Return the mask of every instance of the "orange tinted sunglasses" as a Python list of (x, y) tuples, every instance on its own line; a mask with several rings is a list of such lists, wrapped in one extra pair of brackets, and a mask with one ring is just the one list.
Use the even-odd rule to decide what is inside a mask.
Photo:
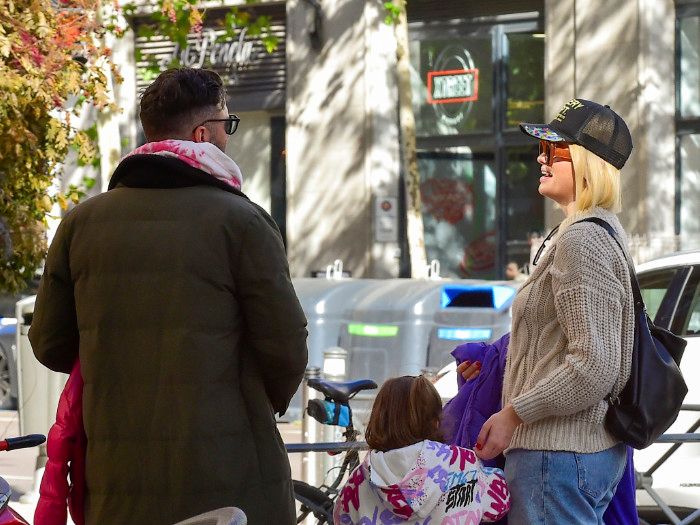
[(572, 161), (570, 151), (567, 144), (563, 142), (555, 142), (540, 140), (539, 143), (539, 155), (544, 155), (546, 160), (547, 165), (551, 166), (554, 162), (561, 161)]

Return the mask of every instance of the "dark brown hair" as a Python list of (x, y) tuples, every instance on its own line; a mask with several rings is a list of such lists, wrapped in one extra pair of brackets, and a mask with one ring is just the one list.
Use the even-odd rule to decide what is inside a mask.
[(140, 117), (146, 138), (150, 141), (179, 138), (183, 138), (199, 123), (194, 121), (204, 113), (213, 113), (217, 110), (223, 108), (226, 101), (226, 90), (220, 76), (214, 71), (205, 69), (183, 68), (175, 68), (162, 72), (152, 84), (147, 87), (142, 96), (140, 104)]
[(384, 452), (411, 445), (426, 439), (441, 441), (443, 437), (439, 429), (439, 424), (442, 407), (440, 396), (431, 382), (422, 376), (403, 376), (389, 379), (384, 383), (376, 397), (365, 433), (365, 438), (370, 448)]

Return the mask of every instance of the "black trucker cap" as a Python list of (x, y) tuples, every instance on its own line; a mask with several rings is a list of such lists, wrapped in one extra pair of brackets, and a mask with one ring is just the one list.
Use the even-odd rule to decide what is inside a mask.
[(624, 120), (607, 105), (603, 106), (594, 102), (582, 99), (572, 99), (563, 106), (555, 118), (548, 124), (539, 124), (521, 123), (520, 128), (523, 132), (538, 139), (554, 142), (564, 141), (582, 146), (620, 170), (629, 157), (633, 148), (631, 134)]

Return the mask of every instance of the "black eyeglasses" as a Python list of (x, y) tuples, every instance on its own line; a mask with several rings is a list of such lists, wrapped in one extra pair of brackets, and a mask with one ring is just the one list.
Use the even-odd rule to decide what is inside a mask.
[(226, 134), (232, 135), (236, 132), (240, 119), (237, 115), (233, 114), (229, 114), (229, 118), (212, 119), (208, 119), (196, 126), (192, 131), (193, 133), (198, 127), (210, 122), (224, 122), (225, 130)]

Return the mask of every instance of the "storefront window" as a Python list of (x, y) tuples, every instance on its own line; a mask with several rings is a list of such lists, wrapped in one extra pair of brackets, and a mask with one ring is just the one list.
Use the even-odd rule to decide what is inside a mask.
[(676, 69), (677, 75), (676, 120), (677, 146), (676, 157), (675, 234), (680, 235), (681, 249), (697, 248), (700, 235), (700, 1), (687, 1), (677, 4), (676, 17)]
[(681, 117), (700, 117), (700, 16), (680, 17), (679, 26), (680, 68), (680, 111)]
[(475, 278), (495, 278), (497, 274), (496, 261), (496, 177), (493, 152), (474, 152), (467, 148), (454, 148), (449, 151), (422, 151), (418, 153), (426, 247), (429, 260), (436, 259), (440, 261), (442, 275)]
[(530, 242), (533, 237), (537, 237), (543, 233), (544, 227), (544, 198), (538, 192), (540, 172), (540, 168), (535, 160), (538, 150), (537, 146), (522, 146), (508, 149), (507, 155), (506, 174), (507, 240), (506, 244), (507, 252), (506, 260), (516, 262), (522, 268), (530, 263)]
[(455, 135), (479, 131), (489, 131), (493, 128), (492, 94), (493, 89), (492, 36), (487, 32), (480, 32), (473, 35), (453, 40), (427, 40), (413, 41), (411, 45), (413, 106), (416, 116), (417, 136), (444, 135)]
[(682, 240), (688, 241), (691, 239), (700, 237), (700, 133), (682, 136), (680, 140), (681, 180), (681, 202), (680, 219)]
[(544, 122), (544, 39), (542, 34), (512, 33), (507, 35), (509, 53), (507, 83), (507, 102), (505, 116), (506, 120), (505, 127), (510, 128), (517, 127), (520, 122)]
[(516, 128), (520, 122), (542, 122), (544, 118), (544, 55), (543, 20), (538, 12), (509, 15), (507, 21), (433, 21), (416, 23), (411, 26), (412, 93), (416, 120), (426, 250), (429, 259), (440, 260), (442, 276), (484, 279), (503, 279), (505, 264), (512, 260), (525, 267), (529, 261), (529, 239), (535, 233), (541, 233), (544, 225), (543, 199), (538, 193), (537, 143)]

